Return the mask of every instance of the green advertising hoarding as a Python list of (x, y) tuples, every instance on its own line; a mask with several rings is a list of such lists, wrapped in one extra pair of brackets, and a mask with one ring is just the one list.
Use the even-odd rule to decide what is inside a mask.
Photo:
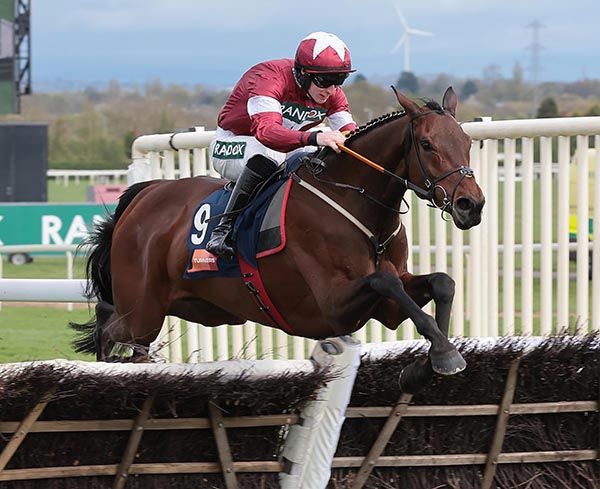
[(0, 245), (51, 244), (65, 245), (78, 244), (91, 230), (94, 222), (105, 218), (108, 212), (114, 212), (115, 205), (87, 204), (1, 204), (0, 209)]

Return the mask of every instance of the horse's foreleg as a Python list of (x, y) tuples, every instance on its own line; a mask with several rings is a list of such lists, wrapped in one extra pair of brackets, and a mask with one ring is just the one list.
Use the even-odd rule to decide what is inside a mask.
[[(348, 334), (347, 330), (343, 331), (344, 326), (354, 331), (369, 318), (373, 317), (375, 310), (385, 298), (393, 303), (384, 306), (387, 310), (385, 322), (388, 326), (396, 326), (403, 318), (410, 318), (414, 323), (419, 333), (431, 342), (428, 362), (411, 366), (411, 375), (417, 378), (430, 376), (431, 370), (444, 375), (451, 375), (459, 372), (465, 368), (466, 363), (454, 345), (450, 343), (447, 336), (449, 316), (453, 295), (452, 279), (445, 280), (444, 274), (437, 274), (428, 282), (420, 277), (407, 281), (410, 295), (400, 277), (389, 273), (378, 271), (366, 277), (349, 282), (342, 286), (331, 287), (332, 291), (322, 302), (322, 310), (327, 311), (328, 316), (335, 319), (339, 334)], [(443, 324), (442, 328), (438, 327), (437, 320), (427, 314), (420, 308), (434, 297), (439, 305), (436, 311), (436, 318)], [(420, 288), (424, 289), (424, 294), (418, 294)]]
[(406, 274), (402, 279), (406, 292), (420, 307), (425, 306), (432, 298), (435, 304), (435, 318), (437, 325), (444, 335), (448, 336), (451, 310), (455, 292), (455, 284), (453, 279), (445, 273), (438, 272), (430, 274), (417, 276)]
[[(399, 278), (387, 273), (377, 272), (371, 276), (370, 284), (372, 288), (382, 296), (395, 302), (400, 310), (408, 316), (414, 323), (419, 333), (431, 342), (429, 353), (432, 368), (437, 373), (444, 375), (452, 375), (461, 371), (466, 367), (466, 363), (454, 345), (449, 342), (447, 335), (450, 310), (454, 291), (453, 287), (444, 292), (452, 282), (444, 279), (442, 273), (433, 279), (434, 286), (425, 287), (431, 295), (428, 300), (428, 294), (423, 294), (420, 302), (429, 300), (437, 297), (436, 306), (439, 302), (440, 307), (436, 307), (436, 320), (421, 310), (421, 304), (416, 302), (413, 298), (418, 281), (413, 285), (410, 280), (407, 281), (411, 294)], [(442, 323), (443, 327), (438, 327), (438, 320)]]

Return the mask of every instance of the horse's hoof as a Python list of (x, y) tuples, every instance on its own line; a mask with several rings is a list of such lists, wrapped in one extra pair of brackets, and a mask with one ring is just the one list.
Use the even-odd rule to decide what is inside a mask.
[(423, 360), (416, 360), (401, 371), (399, 378), (399, 384), (401, 391), (406, 393), (415, 394), (425, 388), (431, 383), (433, 376), (433, 371), (428, 359)]
[(462, 371), (466, 368), (466, 362), (460, 353), (454, 348), (446, 352), (439, 354), (430, 353), (432, 368), (435, 373), (446, 376), (454, 375)]

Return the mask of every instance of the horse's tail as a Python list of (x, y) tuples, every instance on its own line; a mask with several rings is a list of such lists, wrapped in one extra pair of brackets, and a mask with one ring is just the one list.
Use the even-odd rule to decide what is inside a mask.
[[(110, 254), (114, 229), (119, 219), (125, 210), (137, 195), (144, 189), (157, 181), (148, 181), (135, 184), (128, 188), (120, 197), (115, 212), (104, 220), (95, 224), (92, 231), (82, 244), (91, 246), (92, 250), (87, 260), (86, 269), (87, 284), (85, 294), (89, 300), (97, 300), (99, 304), (106, 306), (114, 304), (112, 289), (112, 280)], [(97, 351), (97, 329), (104, 318), (98, 317), (98, 311), (96, 316), (86, 323), (81, 324), (70, 322), (70, 327), (80, 334), (74, 342), (75, 351), (93, 353)]]
[(91, 301), (95, 298), (110, 304), (114, 304), (112, 292), (112, 280), (110, 254), (112, 243), (113, 232), (116, 225), (122, 214), (133, 200), (143, 189), (156, 182), (152, 181), (145, 181), (133, 185), (124, 192), (119, 199), (115, 212), (105, 220), (97, 223), (90, 234), (83, 243), (92, 246), (92, 251), (88, 258), (86, 268), (86, 276), (88, 280), (86, 291), (87, 296)]

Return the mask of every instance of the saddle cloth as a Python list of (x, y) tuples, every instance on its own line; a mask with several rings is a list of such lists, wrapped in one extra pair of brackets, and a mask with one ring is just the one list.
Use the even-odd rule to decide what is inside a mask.
[(257, 269), (257, 259), (280, 252), (285, 246), (285, 211), (292, 180), (287, 177), (287, 172), (262, 191), (236, 219), (232, 235), (238, 255), (234, 260), (223, 260), (207, 252), (205, 248), (211, 233), (218, 223), (219, 219), (208, 220), (213, 216), (223, 213), (231, 192), (225, 187), (214, 192), (198, 205), (196, 210), (188, 237), (188, 249), (189, 253), (188, 264), (183, 276), (187, 279), (201, 279), (219, 277), (241, 277), (239, 258)]

